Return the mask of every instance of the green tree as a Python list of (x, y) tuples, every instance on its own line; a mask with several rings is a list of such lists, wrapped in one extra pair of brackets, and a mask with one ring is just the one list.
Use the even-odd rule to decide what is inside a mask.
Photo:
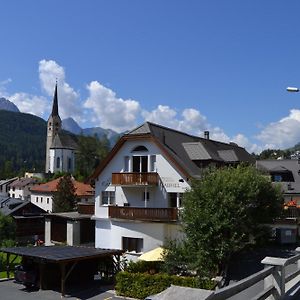
[(6, 244), (5, 243), (9, 240), (14, 240), (15, 238), (16, 230), (16, 226), (14, 221), (12, 217), (10, 216), (4, 216), (4, 215), (0, 213), (0, 245)]
[(282, 204), (282, 196), (280, 191), (274, 188), (267, 178), (263, 177), (253, 166), (239, 166), (235, 168), (230, 167), (211, 171), (204, 174), (201, 180), (193, 182), (191, 190), (185, 194), (183, 200), (182, 225), (186, 238), (177, 247), (173, 241), (166, 255), (166, 261), (170, 271), (174, 271), (174, 257), (182, 257), (181, 262), (177, 260), (176, 264), (186, 270), (196, 270), (200, 276), (213, 276), (221, 272), (229, 261), (232, 254), (244, 248), (251, 241), (257, 241), (264, 230), (262, 225), (272, 221), (276, 217), (280, 215)]
[(96, 136), (85, 136), (81, 135), (78, 140), (78, 151), (76, 155), (76, 170), (75, 174), (78, 179), (82, 179), (86, 178), (91, 175), (96, 165), (105, 158), (108, 153), (110, 148), (109, 146), (109, 142), (106, 136), (99, 140)]
[(59, 181), (57, 187), (57, 191), (54, 193), (53, 198), (53, 212), (61, 212), (74, 211), (76, 208), (76, 200), (75, 188), (72, 181), (71, 176), (67, 174), (62, 177)]

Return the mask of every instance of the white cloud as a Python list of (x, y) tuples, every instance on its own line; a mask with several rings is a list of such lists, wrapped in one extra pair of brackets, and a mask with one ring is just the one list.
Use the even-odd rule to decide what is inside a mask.
[(81, 105), (79, 101), (79, 95), (65, 80), (65, 73), (64, 68), (52, 60), (41, 60), (39, 63), (39, 73), (40, 83), (42, 88), (50, 98), (49, 99), (52, 103), (52, 98), (54, 93), (54, 89), (56, 80), (57, 80), (58, 86), (59, 113), (62, 118), (72, 117), (78, 121), (82, 121), (82, 112)]
[(170, 127), (176, 129), (178, 129), (178, 120), (175, 119), (177, 112), (173, 109), (168, 106), (162, 105), (158, 105), (157, 108), (148, 113), (147, 109), (142, 111), (142, 116), (144, 117), (145, 121), (147, 121)]
[(13, 102), (19, 109), (21, 112), (33, 114), (39, 116), (39, 117), (48, 118), (50, 107), (50, 105), (47, 99), (41, 96), (32, 95), (25, 93), (20, 92), (9, 96), (9, 100)]
[(269, 148), (279, 148), (284, 149), (293, 146), (300, 141), (300, 110), (292, 109), (289, 115), (276, 122), (273, 122), (268, 125), (255, 137), (264, 144), (263, 149)]
[[(91, 81), (86, 87), (88, 91), (89, 95), (83, 102), (79, 94), (66, 80), (65, 69), (53, 60), (48, 60), (44, 59), (39, 62), (39, 78), (42, 91), (46, 93), (47, 97), (38, 95), (34, 95), (24, 92), (19, 92), (9, 95), (6, 91), (6, 86), (12, 79), (8, 79), (0, 82), (0, 92), (7, 98), (14, 102), (22, 112), (31, 113), (48, 119), (51, 108), (56, 79), (58, 84), (59, 113), (62, 118), (73, 117), (77, 122), (86, 124), (89, 126), (100, 126), (104, 128), (109, 128), (119, 132), (131, 129), (137, 125), (137, 120), (144, 118), (145, 121), (149, 121), (195, 135), (202, 136), (205, 130), (209, 130), (211, 139), (217, 140), (225, 142), (233, 141), (250, 151), (259, 152), (262, 148), (256, 144), (252, 144), (248, 138), (240, 133), (233, 137), (229, 137), (220, 127), (215, 127), (210, 124), (205, 116), (198, 110), (194, 108), (186, 108), (182, 110), (177, 110), (167, 105), (159, 105), (151, 111), (144, 110), (138, 101), (131, 99), (125, 99), (118, 97), (114, 91), (97, 81)], [(275, 123), (270, 124), (264, 128), (258, 136), (259, 139), (265, 143), (264, 147), (277, 145), (280, 146), (300, 140), (300, 110), (292, 110), (289, 116)], [(277, 131), (276, 135), (273, 131)]]
[(140, 112), (140, 105), (137, 101), (130, 99), (125, 100), (117, 97), (115, 92), (99, 83), (98, 81), (92, 81), (87, 87), (89, 92), (89, 96), (84, 103), (84, 107), (90, 109), (91, 115), (91, 120), (95, 125), (100, 126), (104, 128), (109, 128), (119, 132), (127, 130), (136, 126), (136, 121)]

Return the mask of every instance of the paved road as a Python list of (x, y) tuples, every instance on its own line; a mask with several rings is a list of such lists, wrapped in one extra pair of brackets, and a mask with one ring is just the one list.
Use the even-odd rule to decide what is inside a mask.
[[(18, 299), (26, 300), (35, 300), (39, 299), (48, 300), (56, 300), (61, 299), (61, 295), (59, 291), (47, 290), (26, 290), (23, 285), (16, 283), (12, 280), (6, 281), (0, 281), (0, 300), (20, 300)], [(109, 289), (109, 287), (94, 286), (84, 290), (78, 288), (71, 291), (66, 291), (71, 294), (67, 294), (65, 298), (69, 300), (79, 299), (90, 300), (114, 300), (127, 299), (123, 297), (119, 297), (115, 296), (114, 291)]]

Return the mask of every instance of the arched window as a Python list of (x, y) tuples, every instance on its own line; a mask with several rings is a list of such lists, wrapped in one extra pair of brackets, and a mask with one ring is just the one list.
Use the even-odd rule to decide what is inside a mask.
[(60, 167), (60, 157), (57, 157), (56, 162), (56, 168), (59, 169)]
[(146, 146), (141, 145), (140, 146), (136, 146), (132, 151), (133, 152), (144, 152), (149, 150), (145, 147)]

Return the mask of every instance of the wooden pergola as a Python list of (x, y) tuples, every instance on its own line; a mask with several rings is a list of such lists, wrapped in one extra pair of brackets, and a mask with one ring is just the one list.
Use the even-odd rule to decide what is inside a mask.
[[(64, 246), (51, 246), (47, 247), (43, 246), (37, 247), (24, 247), (2, 248), (0, 251), (7, 254), (6, 268), (7, 270), (7, 277), (9, 278), (10, 265), (14, 262), (16, 257), (19, 256), (30, 259), (38, 265), (40, 282), (40, 289), (43, 289), (47, 264), (51, 263), (58, 264), (60, 271), (60, 277), (61, 295), (65, 297), (65, 287), (66, 281), (77, 264), (85, 260), (93, 260), (98, 261), (102, 259), (112, 258), (114, 262), (114, 271), (117, 272), (120, 268), (120, 257), (124, 252), (123, 250), (111, 249), (104, 249), (88, 247)], [(15, 255), (15, 256), (10, 263), (10, 260), (11, 255)]]

